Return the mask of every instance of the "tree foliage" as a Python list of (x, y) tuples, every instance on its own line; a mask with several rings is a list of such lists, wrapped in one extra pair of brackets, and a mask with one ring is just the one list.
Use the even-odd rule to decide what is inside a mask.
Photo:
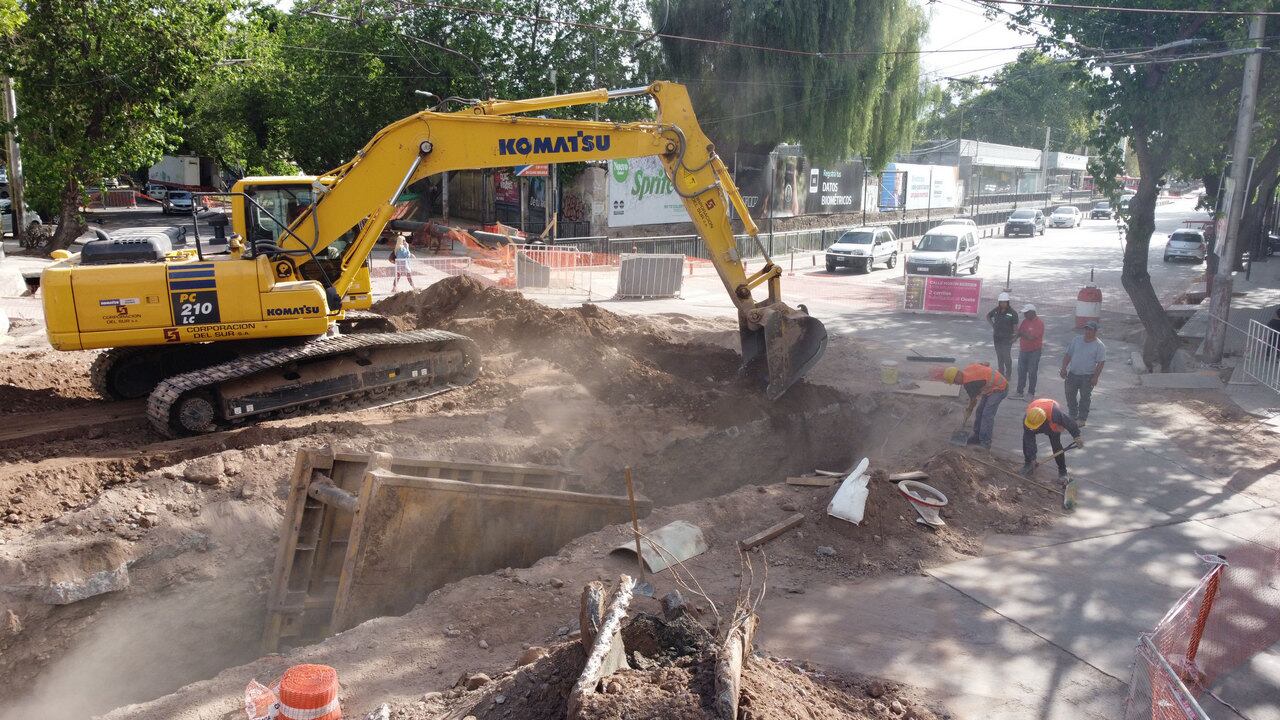
[(935, 86), (927, 95), (932, 100), (928, 114), (922, 118), (919, 134), (923, 138), (940, 139), (960, 137), (1027, 147), (1043, 146), (1045, 127), (1051, 131), (1051, 147), (1068, 152), (1081, 152), (1090, 140), (1094, 122), (1089, 109), (1088, 76), (1075, 64), (1055, 59), (1037, 50), (1026, 50), (987, 81), (953, 82), (946, 86)]
[(28, 19), (16, 32), (0, 38), (0, 70), (16, 78), (19, 95), (18, 128), (25, 152), (29, 194), (38, 209), (60, 208), (59, 244), (66, 245), (79, 233), (77, 210), (85, 186), (156, 160), (175, 140), (183, 125), (176, 100), (201, 79), (201, 72), (208, 67), (211, 47), (221, 37), (224, 20), (230, 8), (229, 0), (31, 0), (20, 4)]
[[(564, 22), (601, 24), (641, 31), (645, 8), (627, 0), (540, 2), (533, 0), (496, 0), (482, 6), (488, 13), (450, 11), (385, 0), (300, 0), (287, 12), (268, 6), (254, 8), (237, 23), (227, 44), (229, 56), (246, 60), (220, 69), (203, 92), (194, 94), (187, 141), (191, 151), (216, 157), (228, 165), (258, 172), (294, 167), (315, 174), (344, 163), (380, 129), (395, 120), (436, 104), (414, 91), (430, 92), (439, 98), (527, 97), (570, 91), (645, 84), (657, 49), (634, 46), (637, 33), (593, 32)], [(581, 107), (551, 111), (553, 116), (631, 120), (649, 114), (646, 104), (614, 102), (598, 110)], [(315, 9), (331, 17), (308, 14)]]
[[(1234, 107), (1234, 94), (1238, 93), (1242, 62), (1239, 58), (1183, 62), (1150, 62), (1153, 57), (1108, 61), (1119, 50), (1131, 51), (1189, 39), (1202, 39), (1208, 42), (1196, 48), (1219, 50), (1241, 46), (1246, 35), (1244, 18), (1227, 15), (1147, 15), (1131, 13), (1087, 12), (1045, 5), (1018, 12), (1018, 24), (1042, 23), (1051, 35), (1043, 41), (1045, 49), (1065, 50), (1085, 59), (1085, 66), (1092, 71), (1089, 86), (1089, 109), (1099, 117), (1091, 145), (1099, 150), (1092, 155), (1090, 169), (1101, 186), (1115, 195), (1120, 189), (1116, 179), (1124, 171), (1120, 150), (1126, 138), (1138, 162), (1141, 183), (1129, 206), (1122, 283), (1147, 331), (1146, 362), (1167, 367), (1180, 343), (1152, 285), (1147, 265), (1159, 181), (1184, 158), (1189, 157), (1205, 144), (1205, 138), (1221, 131), (1224, 109)], [(1147, 6), (1185, 9), (1254, 10), (1254, 2), (1212, 0), (1152, 0)], [(1127, 0), (1097, 0), (1100, 5), (1131, 5)], [(1174, 50), (1163, 59), (1188, 53)]]
[[(693, 101), (709, 133), (727, 153), (735, 149), (766, 153), (780, 142), (799, 142), (818, 161), (865, 155), (873, 167), (881, 166), (912, 140), (920, 95), (918, 49), (927, 26), (922, 10), (907, 0), (669, 0), (655, 0), (652, 4), (653, 25), (664, 34), (738, 43), (731, 45), (662, 38), (663, 56), (674, 80), (689, 84)], [(820, 53), (824, 56), (770, 52), (742, 45), (768, 46)]]
[(18, 0), (0, 0), (0, 37), (12, 35), (26, 21), (26, 15), (19, 4)]

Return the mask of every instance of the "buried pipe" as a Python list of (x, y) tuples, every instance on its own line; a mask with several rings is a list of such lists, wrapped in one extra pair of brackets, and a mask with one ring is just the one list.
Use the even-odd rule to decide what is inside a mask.
[(336, 486), (330, 478), (316, 472), (315, 477), (307, 487), (307, 496), (336, 509), (353, 514), (358, 506), (358, 497)]

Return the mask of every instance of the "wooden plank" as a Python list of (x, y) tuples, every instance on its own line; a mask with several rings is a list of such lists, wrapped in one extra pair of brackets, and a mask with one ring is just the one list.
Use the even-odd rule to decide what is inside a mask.
[(714, 704), (717, 715), (721, 720), (736, 720), (738, 715), (741, 686), (742, 667), (746, 657), (750, 655), (757, 618), (753, 613), (744, 618), (742, 624), (735, 626), (730, 630), (717, 654), (717, 660), (715, 668), (715, 697)]
[[(306, 489), (314, 469), (332, 469), (333, 459), (331, 451), (316, 449), (303, 449), (297, 453), (289, 485), (289, 495), (282, 521), (280, 539), (272, 577), (272, 586), (268, 601), (268, 607), (282, 607), (289, 592), (290, 575), (297, 546), (307, 499)], [(268, 614), (263, 639), (264, 649), (268, 652), (276, 652), (284, 623), (284, 613), (273, 609)]]
[(814, 487), (831, 487), (837, 480), (837, 478), (826, 476), (796, 476), (786, 478), (786, 484), (795, 486)]
[(890, 474), (887, 479), (892, 482), (898, 482), (906, 480), (922, 481), (928, 479), (928, 474), (922, 471), (911, 471), (902, 473)]
[(795, 513), (787, 518), (739, 542), (740, 549), (747, 550), (765, 543), (800, 525), (805, 520), (805, 515), (801, 513)]
[(347, 628), (352, 588), (355, 578), (356, 564), (360, 555), (365, 529), (363, 521), (377, 489), (378, 479), (376, 473), (383, 472), (391, 465), (391, 455), (384, 453), (372, 453), (369, 457), (367, 468), (359, 495), (359, 504), (352, 516), (352, 523), (330, 620), (329, 633), (339, 632)]

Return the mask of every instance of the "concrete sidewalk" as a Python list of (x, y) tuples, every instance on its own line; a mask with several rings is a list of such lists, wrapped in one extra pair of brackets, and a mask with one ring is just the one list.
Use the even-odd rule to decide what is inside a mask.
[[(1169, 608), (1208, 569), (1196, 554), (1229, 551), (1270, 528), (1280, 537), (1280, 474), (1261, 468), (1255, 481), (1241, 484), (1196, 448), (1181, 448), (1123, 403), (1122, 397), (1139, 383), (1126, 359), (1135, 347), (1104, 334), (1109, 359), (1085, 431), (1088, 451), (1068, 454), (1070, 470), (1082, 482), (1079, 510), (1025, 536), (990, 536), (980, 557), (930, 569), (927, 577), (904, 577), (817, 588), (766, 607), (759, 641), (770, 653), (811, 659), (819, 664), (914, 683), (930, 689), (962, 718), (1121, 718), (1137, 634), (1150, 630)], [(994, 361), (985, 322), (914, 316), (887, 321), (845, 316), (827, 327), (859, 337), (868, 350), (898, 359), (909, 346), (931, 355), (955, 355), (959, 362)], [(1224, 683), (1214, 689), (1252, 720), (1280, 720), (1280, 646), (1255, 657), (1246, 682)], [(1062, 383), (1056, 374), (1062, 348), (1072, 334), (1070, 316), (1047, 307), (1048, 338), (1036, 395), (1064, 401)], [(1000, 406), (993, 458), (1013, 469), (1021, 465), (1021, 413), (1029, 399), (1010, 397)], [(1232, 717), (1230, 711), (1205, 698), (1211, 717)], [(1052, 477), (1052, 467), (1042, 469), (1042, 481)]]

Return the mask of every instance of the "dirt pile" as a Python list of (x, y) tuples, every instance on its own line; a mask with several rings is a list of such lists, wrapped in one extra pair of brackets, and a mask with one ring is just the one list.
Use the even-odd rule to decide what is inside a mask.
[[(614, 720), (618, 718), (643, 718), (647, 720), (716, 720), (713, 704), (716, 654), (711, 632), (686, 614), (670, 622), (656, 615), (638, 613), (623, 627), (622, 636), (629, 666), (603, 679), (599, 692), (588, 696), (581, 715), (584, 720)], [(939, 715), (908, 688), (866, 678), (837, 678), (810, 671), (807, 663), (797, 665), (788, 660), (756, 654), (744, 663), (739, 716), (744, 720), (789, 720), (797, 717), (824, 720), (895, 717), (932, 720)], [(428, 701), (398, 705), (391, 717), (403, 720), (472, 716), (479, 720), (563, 720), (568, 697), (585, 663), (585, 652), (577, 640), (556, 645), (543, 657), (504, 673), (490, 681), (474, 674), (463, 675), (452, 690), (427, 696)]]
[[(475, 339), (487, 356), (511, 352), (525, 359), (540, 358), (571, 373), (599, 399), (610, 403), (673, 406), (702, 415), (719, 411), (717, 390), (734, 393), (739, 416), (761, 417), (766, 414), (761, 381), (739, 377), (740, 356), (733, 350), (700, 342), (687, 342), (650, 320), (616, 315), (592, 304), (566, 309), (550, 308), (511, 291), (492, 288), (469, 276), (454, 276), (436, 283), (424, 290), (399, 294), (375, 304), (373, 310), (389, 317), (401, 329), (439, 328), (461, 333)], [(790, 390), (776, 406), (784, 412), (806, 405), (820, 391), (802, 382)]]

